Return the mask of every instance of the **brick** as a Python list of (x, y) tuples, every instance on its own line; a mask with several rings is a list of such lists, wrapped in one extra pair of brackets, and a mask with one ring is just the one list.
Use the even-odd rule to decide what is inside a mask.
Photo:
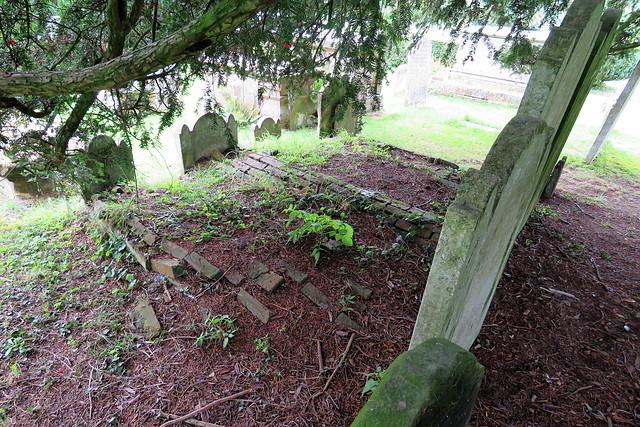
[(198, 254), (194, 252), (192, 252), (183, 259), (188, 262), (193, 268), (206, 277), (210, 279), (217, 280), (222, 276), (222, 272), (220, 270)]
[(385, 213), (392, 215), (405, 216), (406, 212), (393, 204), (392, 204), (385, 206)]
[(248, 271), (247, 273), (250, 279), (255, 279), (259, 277), (261, 275), (265, 273), (269, 272), (269, 270), (266, 265), (256, 260), (251, 260), (248, 265)]
[(261, 287), (266, 291), (270, 293), (273, 292), (280, 286), (284, 283), (284, 278), (280, 276), (275, 273), (267, 273), (260, 276), (257, 280), (257, 284)]
[(266, 156), (261, 159), (261, 161), (273, 167), (278, 168), (279, 168), (285, 165), (285, 163), (281, 161), (269, 156)]
[(126, 241), (126, 245), (129, 251), (136, 260), (144, 269), (148, 271), (151, 267), (150, 261), (148, 256), (138, 249), (134, 243), (127, 239)]
[(361, 297), (365, 300), (369, 300), (370, 299), (373, 292), (372, 290), (363, 286), (358, 284), (358, 283), (348, 280), (344, 282), (355, 294)]
[(409, 211), (412, 207), (412, 206), (406, 203), (400, 201), (394, 200), (393, 202), (392, 200), (392, 205), (399, 208), (404, 211)]
[(283, 261), (282, 265), (286, 270), (288, 276), (297, 283), (300, 284), (304, 283), (308, 278), (307, 274), (301, 271), (296, 270), (294, 267), (289, 264)]
[(175, 260), (159, 259), (151, 259), (151, 266), (152, 270), (169, 277), (176, 278), (186, 274), (186, 268), (180, 262)]
[(147, 231), (145, 227), (136, 219), (130, 219), (125, 222), (128, 224), (134, 234), (138, 236), (143, 236)]
[(330, 309), (331, 305), (330, 301), (318, 288), (311, 284), (306, 284), (301, 290), (301, 292), (315, 304), (322, 308)]
[(233, 285), (235, 286), (239, 286), (245, 282), (246, 281), (246, 277), (240, 273), (238, 269), (236, 268), (232, 268), (226, 273), (224, 277)]
[(336, 323), (337, 323), (347, 328), (355, 330), (362, 330), (362, 327), (352, 320), (344, 313), (340, 313), (336, 319)]
[(243, 289), (240, 289), (237, 296), (237, 300), (242, 304), (263, 323), (267, 323), (273, 315), (266, 307), (255, 298), (249, 294)]
[(249, 152), (251, 153), (248, 153), (248, 157), (256, 160), (260, 160), (264, 155), (260, 153), (253, 152)]
[(169, 254), (175, 258), (180, 259), (184, 259), (188, 255), (188, 251), (176, 244), (165, 239), (161, 240), (161, 248), (164, 252)]
[(146, 232), (142, 238), (149, 246), (151, 246), (160, 238), (152, 232), (150, 231), (146, 231)]
[(245, 158), (243, 162), (256, 169), (257, 169), (261, 170), (267, 167), (267, 165), (250, 158)]

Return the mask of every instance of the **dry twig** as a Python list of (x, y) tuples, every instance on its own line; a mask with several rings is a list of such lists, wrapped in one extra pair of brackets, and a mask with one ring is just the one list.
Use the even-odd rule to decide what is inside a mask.
[[(194, 419), (190, 418), (190, 419), (183, 420), (183, 422), (193, 425), (201, 427), (224, 427), (221, 425), (215, 424)], [(159, 413), (164, 417), (171, 418), (173, 421), (181, 417), (178, 416), (173, 414), (162, 412)]]
[(321, 395), (326, 391), (332, 380), (336, 374), (338, 370), (343, 364), (346, 358), (355, 337), (355, 333), (352, 333), (347, 346), (340, 359), (337, 365), (334, 367), (333, 372), (325, 384), (322, 390), (312, 396), (312, 400)]
[(219, 399), (208, 404), (203, 407), (197, 409), (183, 416), (167, 422), (161, 425), (160, 427), (167, 427), (171, 425), (177, 424), (191, 418), (204, 411), (209, 409), (217, 404), (221, 403), (238, 398), (255, 390), (256, 389), (248, 389), (243, 391), (227, 397)]

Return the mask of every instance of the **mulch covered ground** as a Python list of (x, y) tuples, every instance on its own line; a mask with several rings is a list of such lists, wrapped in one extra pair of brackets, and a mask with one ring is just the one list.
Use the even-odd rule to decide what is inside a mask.
[[(128, 261), (99, 257), (107, 243), (96, 241), (93, 225), (82, 217), (67, 225), (73, 245), (69, 267), (54, 280), (18, 272), (4, 281), (1, 339), (6, 350), (7, 337), (25, 336), (32, 351), (11, 353), (2, 361), (3, 377), (0, 383), (0, 417), (20, 426), (102, 425), (157, 426), (167, 420), (166, 413), (182, 415), (216, 400), (246, 391), (241, 397), (217, 404), (194, 418), (223, 426), (348, 426), (367, 399), (361, 393), (370, 373), (385, 367), (407, 348), (430, 263), (430, 252), (388, 225), (384, 216), (355, 199), (330, 197), (291, 189), (283, 194), (237, 179), (221, 179), (210, 187), (184, 195), (165, 190), (149, 193), (142, 191), (132, 206), (147, 227), (206, 258), (222, 270), (246, 271), (251, 260), (258, 260), (285, 277), (284, 261), (301, 272), (332, 301), (330, 310), (315, 305), (299, 291), (303, 285), (291, 280), (272, 294), (266, 293), (251, 278), (240, 286), (258, 298), (275, 316), (263, 324), (235, 299), (239, 288), (225, 281), (201, 280), (190, 267), (178, 287)], [(638, 183), (616, 181), (626, 192), (598, 193), (599, 203), (581, 189), (594, 190), (566, 175), (567, 188), (537, 210), (519, 237), (480, 335), (471, 350), (487, 370), (471, 425), (477, 426), (640, 425), (638, 332), (639, 224)], [(348, 150), (329, 159), (319, 170), (361, 187), (385, 193), (396, 199), (442, 213), (453, 199), (458, 172), (399, 150), (389, 150), (385, 156), (372, 155), (368, 150)], [(310, 254), (316, 241), (309, 236), (294, 245), (286, 234), (301, 223), (286, 224), (290, 207), (341, 217), (354, 227), (354, 247), (325, 252), (316, 266)], [(147, 341), (133, 335), (127, 313), (141, 298), (149, 299), (164, 330), (158, 339)], [(204, 329), (207, 313), (234, 317), (237, 331), (224, 349), (220, 339), (203, 346), (194, 345)], [(358, 332), (337, 324), (334, 319), (343, 311), (363, 329)], [(355, 295), (349, 280), (374, 291), (370, 301)], [(132, 199), (130, 192), (118, 197)]]

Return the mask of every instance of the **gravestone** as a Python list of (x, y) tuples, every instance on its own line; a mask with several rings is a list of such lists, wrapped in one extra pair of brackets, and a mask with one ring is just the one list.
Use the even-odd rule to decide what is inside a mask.
[(252, 124), (250, 130), (250, 137), (252, 141), (260, 140), (266, 136), (281, 136), (281, 127), (279, 118), (275, 122), (273, 118), (263, 116), (258, 119), (257, 123)]
[(315, 113), (316, 107), (311, 98), (311, 82), (306, 80), (302, 82), (289, 82), (290, 87), (294, 85), (296, 86), (289, 90), (288, 102), (289, 116), (289, 129), (293, 130), (309, 126), (309, 116)]
[(539, 56), (517, 115), (504, 128), (489, 152), (480, 170), (470, 169), (463, 174), (455, 202), (448, 208), (411, 341), (410, 349), (430, 337), (444, 337), (464, 348), (469, 348), (479, 332), (515, 240), (528, 218), (553, 170), (571, 129), (611, 43), (621, 12), (610, 10), (602, 14), (604, 0), (577, 0), (570, 7), (561, 26), (553, 29)]
[[(358, 126), (359, 117), (355, 112), (352, 102), (349, 102), (346, 96), (347, 92), (346, 87), (349, 83), (348, 76), (343, 76), (340, 80), (335, 79), (319, 91), (317, 104), (318, 116), (318, 137), (334, 136), (341, 129), (346, 130), (350, 135), (354, 135), (360, 130)], [(341, 113), (342, 117), (338, 117)]]
[(134, 179), (135, 172), (131, 147), (124, 140), (118, 146), (112, 137), (104, 135), (97, 135), (88, 144), (86, 150), (86, 166), (94, 173), (96, 181), (88, 184), (83, 189), (83, 197), (87, 200), (95, 193), (111, 188), (121, 181), (129, 181)]
[(192, 166), (201, 158), (213, 158), (220, 159), (221, 155), (237, 146), (237, 124), (234, 117), (230, 114), (223, 117), (215, 113), (207, 113), (198, 119), (190, 132), (188, 125), (183, 125), (180, 135), (180, 143), (184, 168), (187, 169)]
[(406, 76), (406, 84), (405, 105), (425, 105), (426, 103), (428, 89), (431, 78), (431, 54), (432, 49), (430, 40), (425, 35), (410, 52), (407, 59)]

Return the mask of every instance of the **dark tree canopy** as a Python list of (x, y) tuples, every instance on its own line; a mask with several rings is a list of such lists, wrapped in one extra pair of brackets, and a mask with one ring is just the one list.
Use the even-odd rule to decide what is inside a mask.
[[(430, 24), (450, 28), (453, 34), (479, 41), (482, 34), (461, 35), (466, 26), (495, 24), (511, 27), (511, 50), (498, 53), (504, 61), (513, 65), (531, 62), (535, 57), (535, 50), (523, 36), (523, 31), (544, 24), (555, 24), (568, 5), (568, 0), (511, 0), (507, 1), (409, 0), (23, 0), (0, 0), (0, 143), (15, 163), (34, 166), (34, 161), (39, 160), (38, 170), (58, 168), (72, 152), (68, 150), (71, 137), (86, 142), (96, 133), (116, 134), (127, 142), (145, 145), (152, 138), (143, 123), (148, 114), (158, 114), (164, 127), (182, 112), (181, 92), (196, 78), (214, 74), (222, 79), (231, 72), (272, 82), (299, 77), (331, 79), (346, 74), (352, 76), (350, 94), (363, 93), (383, 76), (385, 55), (393, 47), (417, 39)], [(614, 5), (623, 4), (628, 12), (614, 49), (628, 49), (638, 45), (638, 23), (637, 0), (611, 0)], [(328, 53), (321, 48), (326, 45), (332, 46)]]

